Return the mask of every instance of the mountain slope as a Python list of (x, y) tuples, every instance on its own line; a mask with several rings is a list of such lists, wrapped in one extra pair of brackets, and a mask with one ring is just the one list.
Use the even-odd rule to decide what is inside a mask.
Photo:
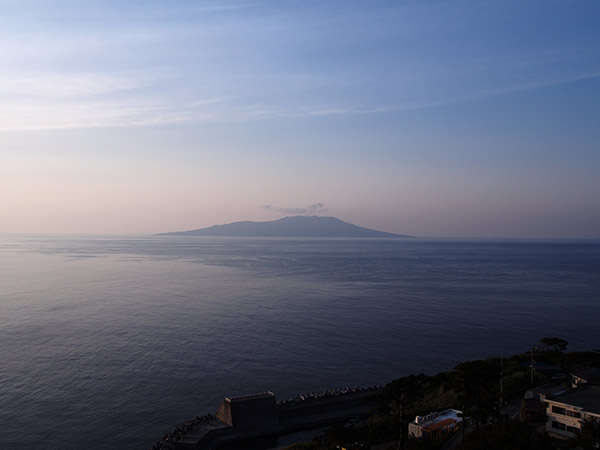
[(206, 228), (186, 231), (166, 233), (159, 233), (163, 235), (214, 236), (264, 237), (335, 237), (368, 238), (405, 238), (409, 236), (383, 232), (357, 226), (343, 221), (334, 217), (308, 216), (292, 216), (272, 221), (262, 222), (243, 221), (222, 225), (216, 225)]

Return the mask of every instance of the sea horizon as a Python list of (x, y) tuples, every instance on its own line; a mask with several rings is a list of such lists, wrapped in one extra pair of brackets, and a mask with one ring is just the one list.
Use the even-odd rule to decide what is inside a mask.
[(293, 240), (362, 240), (368, 241), (385, 240), (391, 241), (416, 239), (424, 241), (511, 241), (517, 242), (522, 241), (559, 242), (557, 241), (593, 243), (600, 242), (600, 237), (549, 237), (487, 236), (431, 236), (409, 235), (405, 237), (375, 237), (371, 238), (361, 237), (314, 237), (292, 236), (226, 236), (208, 235), (204, 236), (186, 235), (167, 235), (173, 232), (142, 233), (106, 233), (52, 232), (28, 232), (24, 233), (12, 232), (0, 232), (0, 237), (55, 237), (68, 238), (73, 237), (96, 238), (146, 238), (163, 236), (168, 239), (183, 238), (215, 238), (238, 239)]

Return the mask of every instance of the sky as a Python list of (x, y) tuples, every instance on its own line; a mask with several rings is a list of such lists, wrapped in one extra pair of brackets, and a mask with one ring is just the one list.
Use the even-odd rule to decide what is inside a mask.
[(402, 234), (442, 237), (600, 238), (600, 2), (573, 0), (340, 1), (282, 0), (265, 1), (139, 0), (0, 0), (0, 233), (73, 233), (142, 234), (193, 229), (240, 220), (273, 220), (287, 215), (310, 214), (333, 216), (361, 226)]

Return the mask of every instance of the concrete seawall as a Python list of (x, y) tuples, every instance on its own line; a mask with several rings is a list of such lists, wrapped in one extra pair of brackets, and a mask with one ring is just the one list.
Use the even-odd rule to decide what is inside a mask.
[(379, 388), (349, 390), (345, 392), (321, 395), (309, 395), (276, 403), (274, 394), (270, 392), (234, 398), (225, 398), (218, 410), (216, 416), (208, 415), (183, 430), (179, 427), (171, 439), (163, 440), (151, 449), (155, 450), (177, 449), (182, 450), (216, 450), (226, 445), (237, 444), (243, 445), (244, 442), (266, 437), (292, 433), (300, 430), (315, 429), (354, 418), (367, 418), (373, 407), (373, 398), (380, 392)]

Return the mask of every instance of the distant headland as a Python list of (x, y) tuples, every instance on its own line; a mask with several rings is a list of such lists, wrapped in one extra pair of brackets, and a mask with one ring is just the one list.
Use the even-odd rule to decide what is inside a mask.
[(351, 224), (334, 217), (310, 216), (289, 216), (277, 220), (264, 222), (242, 221), (221, 225), (215, 225), (210, 227), (186, 231), (159, 233), (159, 235), (202, 236), (245, 237), (296, 237), (319, 238), (410, 238), (414, 236), (389, 233), (370, 229)]

